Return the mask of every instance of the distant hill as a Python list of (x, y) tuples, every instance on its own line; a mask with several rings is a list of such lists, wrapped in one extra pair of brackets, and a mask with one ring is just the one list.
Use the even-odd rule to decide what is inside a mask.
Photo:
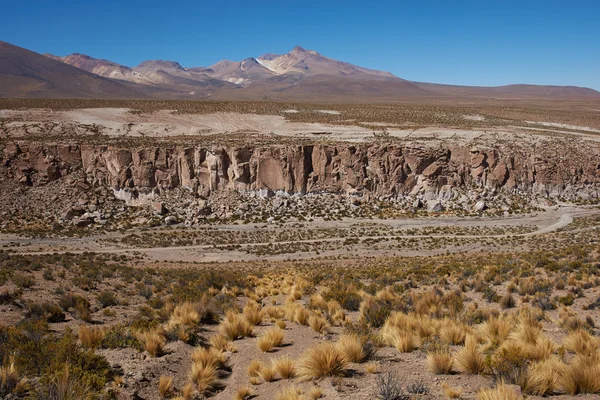
[(486, 87), (464, 86), (424, 83), (415, 82), (416, 85), (430, 92), (453, 97), (472, 97), (495, 98), (596, 98), (600, 98), (600, 92), (586, 87), (568, 86), (537, 85), (517, 84), (493, 87)]
[(149, 60), (132, 67), (78, 53), (65, 56), (43, 55), (0, 41), (0, 97), (101, 98), (219, 99), (228, 100), (268, 100), (371, 102), (414, 100), (438, 100), (446, 103), (455, 99), (477, 100), (482, 99), (600, 99), (600, 92), (588, 88), (569, 86), (528, 85), (524, 84), (493, 87), (472, 87), (407, 81), (387, 72), (370, 69), (326, 57), (314, 51), (297, 46), (289, 52), (281, 55), (269, 53), (256, 58), (251, 57), (240, 61), (223, 60), (207, 67), (187, 68), (175, 61)]
[(0, 41), (0, 97), (54, 98), (88, 98), (111, 99), (139, 99), (149, 97), (144, 93), (115, 80), (105, 78), (31, 51)]

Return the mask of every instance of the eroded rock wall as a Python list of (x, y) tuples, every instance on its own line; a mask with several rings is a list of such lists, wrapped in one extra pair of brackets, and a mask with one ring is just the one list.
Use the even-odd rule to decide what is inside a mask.
[(256, 147), (171, 147), (127, 148), (112, 146), (84, 145), (51, 145), (28, 142), (11, 142), (0, 146), (0, 162), (5, 166), (8, 176), (27, 185), (42, 185), (82, 168), (88, 184), (106, 186), (119, 190), (144, 193), (186, 187), (202, 196), (208, 196), (211, 192), (223, 190), (255, 191), (262, 190), (302, 193), (332, 192), (337, 193), (367, 192), (378, 196), (395, 195), (420, 195), (431, 198), (449, 196), (453, 191), (467, 189), (476, 186), (503, 191), (519, 191), (551, 196), (579, 197), (597, 197), (600, 184), (600, 157), (598, 149), (555, 149), (545, 152), (537, 150), (470, 147), (449, 144), (436, 147), (417, 144), (332, 144)]

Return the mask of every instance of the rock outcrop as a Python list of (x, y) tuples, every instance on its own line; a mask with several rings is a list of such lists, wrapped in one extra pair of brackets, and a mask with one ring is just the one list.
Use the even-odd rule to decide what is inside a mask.
[(477, 187), (484, 187), (494, 191), (535, 193), (543, 196), (573, 198), (598, 198), (600, 183), (600, 152), (596, 149), (563, 149), (564, 155), (555, 151), (541, 152), (537, 150), (479, 147), (474, 148), (451, 144), (434, 147), (422, 144), (341, 143), (337, 144), (286, 145), (231, 147), (224, 146), (204, 147), (167, 147), (131, 148), (95, 145), (51, 145), (28, 142), (10, 142), (0, 146), (0, 161), (11, 178), (28, 185), (42, 185), (78, 170), (83, 171), (87, 184), (107, 187), (134, 195), (184, 187), (202, 197), (224, 190), (306, 193), (367, 193), (379, 196), (418, 196), (426, 200), (455, 197), (458, 192)]

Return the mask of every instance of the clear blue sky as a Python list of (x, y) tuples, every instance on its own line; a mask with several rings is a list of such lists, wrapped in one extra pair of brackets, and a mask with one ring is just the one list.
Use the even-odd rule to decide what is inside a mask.
[(513, 83), (553, 84), (587, 86), (600, 90), (600, 0), (554, 0), (402, 1), (398, 0), (380, 1), (302, 1), (220, 0), (206, 1), (70, 0), (39, 0), (4, 1), (1, 10), (0, 39), (42, 53), (47, 52), (62, 55), (78, 52), (132, 66), (148, 59), (176, 60), (186, 67), (206, 66), (222, 59), (239, 60), (268, 52), (285, 53), (297, 45), (316, 50), (324, 55), (367, 67), (389, 71), (402, 78), (419, 81), (473, 85), (499, 85)]

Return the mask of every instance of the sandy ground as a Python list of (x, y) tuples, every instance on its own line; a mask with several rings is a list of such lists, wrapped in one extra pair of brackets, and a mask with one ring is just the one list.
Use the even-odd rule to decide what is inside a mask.
[[(348, 251), (341, 245), (348, 237), (342, 232), (364, 225), (384, 227), (391, 230), (384, 235), (362, 236), (356, 238), (362, 241), (368, 240), (431, 239), (445, 239), (454, 238), (470, 242), (464, 246), (457, 247), (455, 251), (479, 251), (485, 248), (484, 239), (500, 240), (506, 238), (531, 237), (540, 236), (554, 232), (569, 225), (575, 218), (600, 214), (598, 207), (570, 207), (554, 207), (540, 213), (499, 218), (483, 217), (477, 218), (441, 217), (390, 219), (373, 221), (368, 219), (347, 219), (340, 221), (314, 220), (307, 229), (334, 229), (340, 232), (339, 236), (305, 240), (261, 242), (257, 241), (246, 242), (224, 243), (216, 247), (212, 244), (201, 244), (161, 247), (131, 247), (118, 242), (126, 235), (118, 232), (113, 232), (80, 238), (24, 238), (11, 235), (0, 235), (0, 248), (9, 249), (20, 254), (42, 254), (67, 252), (80, 253), (87, 251), (115, 254), (129, 254), (140, 252), (152, 260), (214, 262), (299, 259), (316, 257), (314, 250), (306, 251), (300, 250), (283, 254), (263, 255), (259, 256), (247, 250), (261, 246), (277, 245), (282, 246), (305, 244), (309, 246), (330, 244), (325, 251), (320, 252), (322, 256), (344, 256)], [(408, 230), (428, 228), (494, 228), (527, 227), (533, 230), (521, 233), (467, 234), (463, 233), (451, 234), (445, 233), (421, 234), (409, 233)], [(368, 244), (357, 244), (351, 249), (363, 256), (400, 256), (433, 255), (442, 253), (445, 249), (420, 250), (416, 252), (412, 248), (399, 249), (392, 246), (388, 249), (370, 249)], [(296, 229), (292, 222), (283, 224), (251, 224), (217, 225), (210, 228), (225, 231), (254, 232), (261, 229), (273, 232)], [(187, 234), (203, 228), (177, 227), (163, 232)], [(152, 232), (161, 232), (161, 228), (142, 230), (133, 230), (126, 233), (142, 236)]]
[[(115, 137), (141, 137), (156, 138), (201, 136), (245, 132), (251, 132), (298, 138), (324, 138), (331, 140), (358, 142), (373, 138), (373, 130), (362, 126), (290, 122), (281, 115), (265, 115), (233, 113), (191, 114), (177, 114), (172, 110), (164, 110), (139, 115), (131, 113), (125, 108), (96, 108), (53, 112), (49, 110), (35, 109), (23, 111), (17, 110), (0, 110), (0, 118), (16, 118), (20, 120), (9, 122), (5, 125), (11, 136), (25, 135), (25, 130), (31, 131), (32, 127), (41, 122), (48, 123), (72, 123), (84, 126), (97, 126), (101, 134)], [(600, 141), (600, 135), (586, 127), (553, 124), (547, 129), (532, 127), (526, 120), (523, 124), (505, 128), (473, 129), (456, 129), (441, 127), (404, 128), (394, 124), (376, 123), (368, 122), (372, 126), (386, 127), (390, 137), (413, 140), (452, 140), (458, 142), (467, 142), (475, 140), (502, 139), (536, 141), (545, 137), (550, 132), (562, 135), (572, 135), (584, 140)], [(333, 110), (318, 110), (333, 115)], [(576, 132), (556, 128), (566, 128), (580, 131)]]

